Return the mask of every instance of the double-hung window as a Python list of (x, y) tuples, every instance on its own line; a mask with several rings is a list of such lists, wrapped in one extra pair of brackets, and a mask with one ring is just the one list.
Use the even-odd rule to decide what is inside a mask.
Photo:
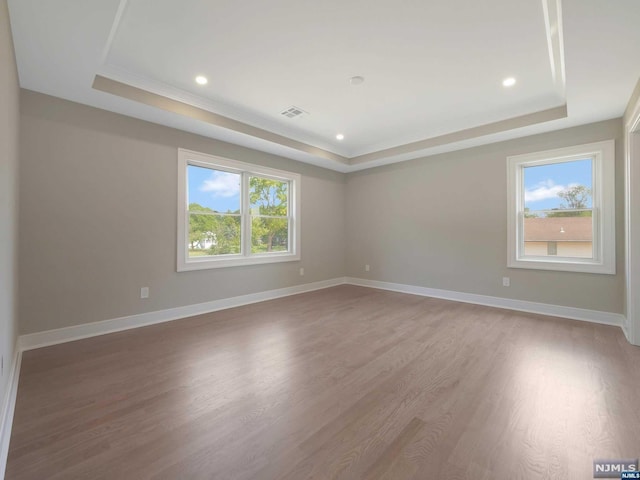
[(611, 274), (615, 274), (615, 190), (614, 181), (615, 169), (614, 140), (528, 154), (508, 157), (508, 266), (514, 268), (525, 268)]
[(258, 166), (186, 150), (179, 148), (178, 157), (178, 197), (178, 242), (177, 269), (180, 271), (300, 260), (300, 175), (294, 173)]

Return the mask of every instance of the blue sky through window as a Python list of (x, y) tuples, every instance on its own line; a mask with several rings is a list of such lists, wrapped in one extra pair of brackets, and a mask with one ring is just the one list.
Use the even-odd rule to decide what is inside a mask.
[[(592, 190), (592, 159), (574, 161), (529, 167), (524, 167), (525, 208), (532, 210), (542, 210), (560, 208), (564, 200), (557, 195), (562, 191), (577, 185), (583, 185)], [(589, 197), (588, 207), (592, 207), (592, 201)]]
[(240, 175), (212, 169), (192, 165), (188, 165), (187, 173), (188, 177), (188, 203), (197, 203), (202, 206), (207, 207), (219, 212), (235, 212), (240, 210)]

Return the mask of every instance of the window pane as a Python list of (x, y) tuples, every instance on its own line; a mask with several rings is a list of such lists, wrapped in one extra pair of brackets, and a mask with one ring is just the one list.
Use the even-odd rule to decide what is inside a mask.
[(593, 186), (592, 169), (592, 159), (588, 159), (537, 166), (524, 167), (523, 171), (524, 181), (524, 200), (525, 212), (531, 210), (574, 209), (592, 208), (592, 190)]
[(188, 183), (188, 203), (190, 211), (198, 211), (228, 213), (240, 213), (240, 174), (233, 173), (192, 165), (188, 165), (187, 169)]
[(288, 218), (276, 218), (252, 217), (252, 245), (251, 249), (253, 253), (279, 252), (288, 251), (289, 223)]
[(189, 227), (188, 252), (190, 257), (210, 256), (241, 253), (241, 221), (239, 215), (189, 214)]
[(593, 224), (592, 211), (588, 210), (580, 211), (529, 211), (524, 214), (524, 256), (551, 256), (575, 258), (593, 258)]
[(288, 216), (288, 206), (289, 182), (269, 179), (255, 176), (251, 176), (249, 182), (250, 186), (249, 193), (250, 206), (252, 215), (281, 216)]

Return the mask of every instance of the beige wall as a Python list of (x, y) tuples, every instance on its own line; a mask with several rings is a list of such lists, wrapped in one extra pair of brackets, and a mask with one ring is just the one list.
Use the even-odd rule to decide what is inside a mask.
[[(619, 313), (623, 311), (624, 276), (623, 153), (622, 120), (618, 119), (464, 150), (349, 174), (347, 178), (347, 272), (349, 276), (420, 286)], [(616, 139), (617, 275), (602, 275), (507, 268), (507, 233), (506, 156), (605, 140)], [(502, 287), (503, 276), (511, 277), (511, 287)], [(365, 263), (371, 266), (371, 272), (364, 272)]]
[(16, 219), (18, 164), (19, 88), (6, 0), (0, 0), (0, 354), (3, 358), (4, 366), (0, 381), (0, 414), (4, 403), (9, 387), (7, 383), (14, 356), (15, 342), (18, 329), (15, 301), (17, 287), (16, 264), (15, 260), (17, 223)]
[[(20, 333), (29, 333), (192, 304), (344, 276), (345, 226), (345, 178), (343, 174), (323, 169), (28, 91), (23, 91), (21, 99), (22, 121), (21, 125), (20, 236), (19, 274), (22, 287), (19, 299)], [(302, 177), (302, 261), (190, 272), (176, 273), (177, 153), (179, 147), (300, 173)], [(150, 286), (150, 299), (139, 298), (141, 286)], [(305, 267), (305, 277), (298, 276), (300, 266)]]
[[(28, 333), (197, 303), (348, 275), (356, 277), (613, 312), (623, 311), (624, 251), (623, 247), (622, 128), (620, 119), (465, 150), (345, 175), (31, 92), (22, 91), (20, 222), (20, 297), (21, 333)], [(511, 269), (506, 268), (506, 156), (608, 139), (617, 140), (617, 276)], [(178, 146), (301, 173), (303, 177), (302, 262), (179, 273), (175, 273), (176, 225), (176, 150)], [(152, 295), (147, 301), (139, 299), (140, 286), (150, 286)], [(511, 288), (502, 287), (502, 276), (511, 276)], [(305, 266), (305, 278), (298, 275), (299, 266)], [(364, 264), (371, 264), (371, 272), (364, 272)]]

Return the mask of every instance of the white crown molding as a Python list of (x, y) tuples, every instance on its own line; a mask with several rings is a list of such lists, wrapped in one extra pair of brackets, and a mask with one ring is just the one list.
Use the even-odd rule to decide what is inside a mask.
[(2, 407), (0, 422), (0, 479), (4, 478), (7, 464), (8, 454), (14, 414), (16, 402), (20, 370), (22, 357), (22, 353), (17, 347), (11, 367), (10, 374), (7, 385), (8, 387)]
[(349, 277), (345, 280), (349, 284), (422, 296), (431, 297), (498, 308), (585, 321), (601, 324), (622, 327), (624, 323), (624, 316), (620, 314), (570, 307), (497, 297), (424, 287)]
[(342, 277), (333, 279), (266, 291), (180, 307), (128, 316), (29, 334), (20, 335), (18, 347), (23, 351), (116, 332), (175, 320), (183, 318), (217, 311), (278, 298), (327, 288), (345, 283), (345, 279)]

